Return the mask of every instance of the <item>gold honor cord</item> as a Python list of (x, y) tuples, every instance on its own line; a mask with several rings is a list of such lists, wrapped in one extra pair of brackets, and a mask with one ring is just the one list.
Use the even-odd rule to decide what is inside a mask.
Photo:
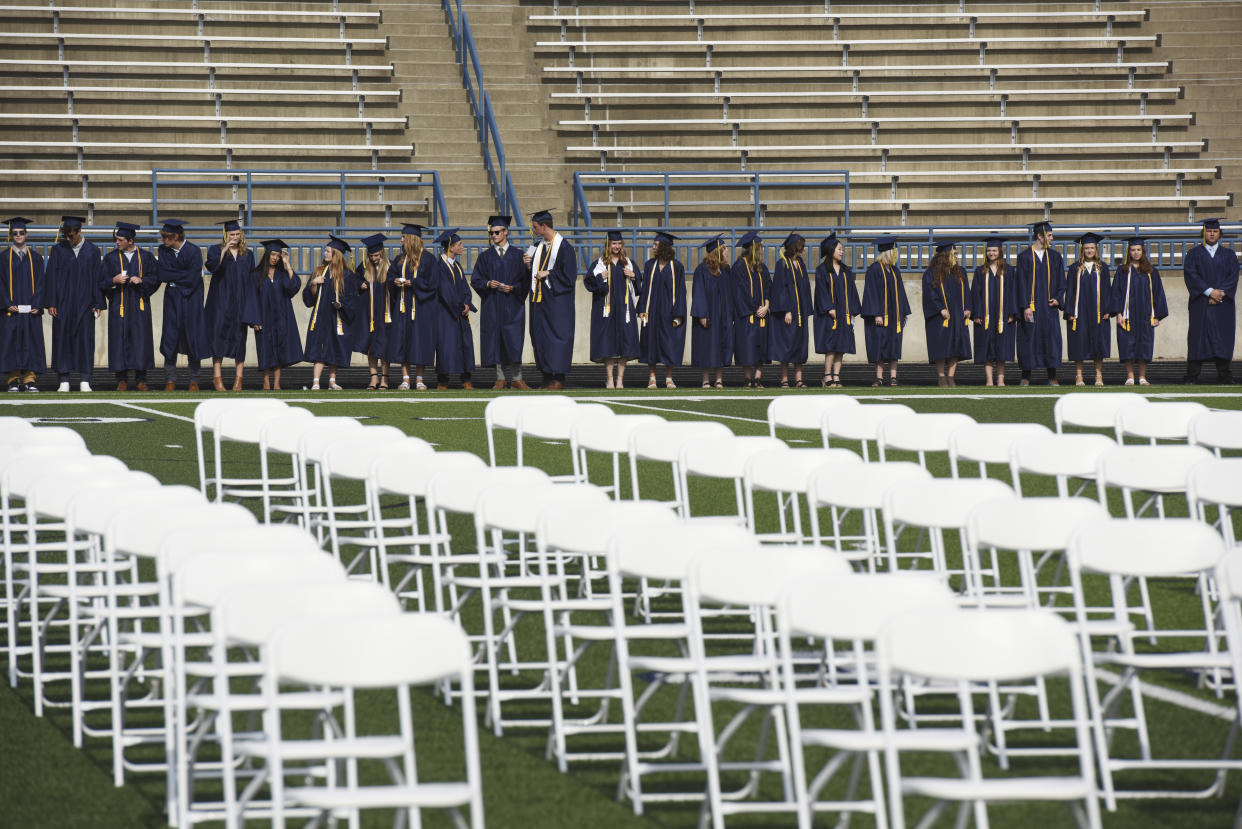
[[(751, 268), (751, 264), (747, 258), (743, 257), (743, 262), (748, 274), (748, 284), (750, 295), (753, 297), (755, 293), (754, 273)], [(764, 300), (762, 279), (760, 277), (759, 284), (760, 307), (766, 299)], [(762, 328), (766, 327), (766, 318), (760, 316), (759, 321), (759, 327)], [(749, 321), (752, 325), (755, 321), (755, 314), (750, 314)]]
[[(828, 274), (829, 278), (830, 298), (834, 311), (835, 309), (835, 277), (832, 264), (830, 267)], [(838, 321), (836, 317), (832, 317), (832, 322), (831, 329), (836, 330)], [(848, 307), (848, 298), (847, 300), (847, 309)]]
[[(10, 245), (9, 254), (9, 293), (10, 301), (12, 301), (14, 291), (13, 278), (13, 249)], [(32, 302), (35, 292), (35, 275), (33, 263), (33, 254), (28, 250), (26, 255), (30, 269), (31, 291)]]
[(649, 317), (651, 300), (654, 292), (654, 276), (658, 267), (658, 262), (654, 260), (649, 272), (647, 282), (647, 296), (644, 311), (644, 315)]
[[(403, 314), (405, 313), (405, 291), (408, 286), (402, 286), (399, 292), (399, 312)], [(401, 276), (404, 281), (408, 270), (408, 257), (403, 256), (402, 261), (402, 267)], [(411, 313), (411, 319), (413, 319), (413, 313)]]
[(610, 317), (611, 309), (611, 294), (612, 290), (611, 267), (611, 262), (605, 261), (601, 259), (601, 263), (604, 264), (606, 276), (606, 285), (605, 300), (604, 317)]
[[(999, 293), (998, 308), (998, 333), (1003, 333), (1004, 325), (1004, 277), (1006, 266), (1002, 260), (997, 276)], [(985, 309), (990, 307), (985, 300)], [(989, 282), (985, 281), (985, 292)], [(985, 332), (988, 327), (986, 320), (985, 322)]]
[[(125, 314), (124, 302), (126, 286), (122, 284), (121, 289), (121, 298), (119, 312), (119, 317), (124, 318)], [(136, 248), (134, 254), (138, 262), (139, 276), (140, 282), (143, 278), (143, 269), (140, 250)], [(124, 258), (124, 253), (117, 248), (118, 259), (123, 268), (127, 267)], [(141, 294), (139, 291), (139, 311), (145, 311), (145, 305)]]
[[(943, 278), (940, 285), (942, 296), (942, 301), (944, 302), (945, 310), (948, 310), (947, 292), (946, 291)], [(950, 319), (946, 318), (942, 320), (942, 328), (948, 328), (950, 323)]]
[[(884, 328), (889, 325), (888, 301), (888, 277), (886, 266), (880, 262), (882, 277), (884, 306), (883, 321)], [(895, 267), (893, 277), (893, 301), (896, 306), (897, 303), (897, 272)], [(898, 312), (896, 322), (896, 333), (902, 333), (902, 327), (898, 307)]]
[(797, 308), (797, 322), (799, 327), (803, 327), (803, 316), (801, 312), (800, 291), (798, 287), (797, 276), (801, 269), (801, 260), (795, 259), (793, 263), (793, 280), (796, 304)]
[(534, 302), (538, 303), (542, 303), (542, 285), (543, 279), (538, 277), (538, 273), (544, 271), (549, 263), (551, 254), (551, 246), (544, 242), (544, 253), (542, 265), (536, 266), (536, 290)]
[(1150, 313), (1150, 323), (1152, 327), (1155, 327), (1157, 320), (1155, 315), (1154, 300), (1154, 270), (1152, 274), (1148, 274), (1149, 286), (1149, 299), (1150, 303), (1149, 307)]
[[(316, 325), (320, 304), (324, 292), (322, 284), (316, 294), (316, 301), (313, 309), (309, 327), (309, 331), (314, 331)], [(313, 275), (311, 279), (315, 278)]]
[(1071, 331), (1076, 331), (1077, 319), (1081, 293), (1081, 279), (1083, 268), (1080, 264), (1075, 272), (1075, 292), (1074, 311), (1071, 320)]

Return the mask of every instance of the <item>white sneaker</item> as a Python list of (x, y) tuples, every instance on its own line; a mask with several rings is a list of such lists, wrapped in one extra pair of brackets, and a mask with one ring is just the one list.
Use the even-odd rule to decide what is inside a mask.
[(320, 384), (317, 380), (312, 383), (310, 390), (313, 391), (320, 391)]
[(343, 388), (334, 381), (330, 383), (329, 388), (330, 390), (337, 391), (343, 390)]
[(70, 391), (70, 383), (67, 381), (63, 381), (58, 385), (57, 391), (61, 393), (66, 393)]
[(81, 381), (79, 385), (79, 392), (91, 392), (92, 389), (89, 383), (85, 381)]

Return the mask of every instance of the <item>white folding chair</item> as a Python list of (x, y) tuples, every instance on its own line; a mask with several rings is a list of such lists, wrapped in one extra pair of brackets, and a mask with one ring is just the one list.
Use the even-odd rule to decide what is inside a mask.
[(575, 459), (575, 475), (584, 482), (590, 480), (588, 461), (588, 451), (610, 454), (612, 463), (612, 484), (609, 488), (615, 501), (622, 498), (621, 479), (621, 455), (629, 452), (629, 435), (638, 427), (665, 421), (660, 416), (652, 414), (636, 414), (628, 415), (616, 414), (612, 418), (576, 420), (570, 434), (570, 443)]
[(1161, 441), (1189, 442), (1189, 424), (1195, 417), (1208, 413), (1207, 406), (1191, 401), (1174, 402), (1154, 402), (1127, 405), (1120, 408), (1115, 415), (1115, 430), (1117, 442), (1124, 445), (1127, 437), (1137, 437), (1154, 446)]
[(1234, 527), (1233, 512), (1242, 508), (1242, 458), (1209, 459), (1191, 468), (1187, 486), (1187, 496), (1192, 516), (1217, 528), (1221, 533), (1227, 545), (1231, 547), (1237, 545), (1237, 535)]
[(1044, 437), (1052, 434), (1051, 430), (1041, 424), (1031, 423), (972, 423), (955, 430), (950, 434), (948, 448), (951, 477), (962, 477), (962, 463), (978, 463), (978, 477), (988, 477), (988, 464), (1007, 466), (1010, 461), (1012, 445), (1018, 440), (1031, 437)]
[[(1142, 517), (1153, 505), (1157, 516), (1165, 516), (1165, 495), (1185, 495), (1191, 470), (1197, 465), (1214, 457), (1210, 451), (1202, 447), (1185, 445), (1132, 445), (1114, 447), (1098, 459), (1096, 478), (1097, 494), (1101, 504), (1108, 507), (1108, 491), (1111, 486), (1120, 490), (1126, 517)], [(1136, 508), (1133, 497), (1137, 493), (1147, 493), (1147, 500)]]
[[(913, 481), (929, 481), (932, 477), (930, 472), (916, 463), (906, 461), (861, 463), (848, 462), (826, 464), (812, 472), (808, 479), (806, 493), (813, 544), (826, 543), (844, 552), (859, 551), (865, 558), (869, 572), (874, 572), (884, 555), (886, 546), (882, 539), (880, 514), (885, 494), (894, 486)], [(831, 535), (822, 531), (819, 512), (823, 508), (830, 509)], [(851, 520), (851, 513), (857, 513), (857, 520)]]
[(853, 407), (842, 407), (824, 412), (821, 422), (821, 437), (824, 448), (829, 448), (831, 440), (858, 441), (861, 445), (861, 455), (866, 462), (870, 460), (869, 445), (877, 440), (880, 424), (890, 418), (916, 414), (912, 408), (903, 404), (879, 404), (869, 403)]
[(824, 395), (806, 397), (780, 395), (773, 398), (767, 409), (767, 419), (770, 437), (777, 437), (777, 428), (783, 428), (807, 431), (817, 431), (821, 429), (822, 421), (825, 414), (836, 409), (860, 405), (858, 399), (848, 395)]
[[(1149, 671), (1171, 671), (1175, 675), (1194, 672), (1205, 678), (1231, 667), (1228, 654), (1220, 652), (1219, 635), (1207, 583), (1226, 553), (1223, 540), (1210, 526), (1191, 518), (1136, 519), (1126, 518), (1095, 521), (1080, 527), (1071, 542), (1068, 559), (1082, 653), (1093, 655), (1084, 662), (1091, 709), (1093, 735), (1101, 773), (1102, 792), (1109, 810), (1115, 810), (1117, 797), (1210, 797), (1222, 791), (1226, 771), (1242, 769), (1242, 760), (1232, 758), (1239, 724), (1236, 719), (1224, 737), (1222, 752), (1215, 757), (1207, 756), (1208, 746), (1196, 746), (1191, 758), (1178, 746), (1175, 758), (1158, 752), (1148, 731), (1142, 677)], [(1130, 622), (1136, 612), (1127, 595), (1132, 581), (1158, 577), (1167, 591), (1184, 599), (1198, 592), (1202, 615), (1196, 628), (1187, 627), (1190, 620), (1184, 610), (1168, 613), (1176, 628), (1151, 626), (1140, 633)], [(1212, 784), (1201, 790), (1174, 790), (1163, 780), (1159, 789), (1117, 789), (1114, 775), (1137, 771), (1218, 771)], [(1087, 604), (1087, 575), (1106, 576), (1110, 604), (1100, 618)], [(1135, 731), (1139, 756), (1117, 756), (1128, 753), (1112, 735), (1118, 727)], [(1098, 667), (1115, 666), (1122, 673), (1106, 694), (1100, 696)], [(1128, 699), (1132, 713), (1122, 717), (1116, 708), (1123, 699)], [(1154, 647), (1139, 649), (1135, 647), (1138, 636), (1147, 637)], [(1105, 641), (1105, 650), (1095, 648), (1096, 638)], [(1203, 642), (1197, 650), (1187, 641)]]
[[(225, 399), (211, 399), (196, 405), (193, 416), (200, 491), (205, 497), (209, 495), (208, 487), (210, 482), (213, 489), (210, 495), (213, 500), (219, 501), (221, 497), (221, 487), (236, 484), (255, 483), (249, 480), (227, 481), (222, 478), (220, 450), (220, 441), (215, 435), (218, 420), (224, 413), (238, 411), (285, 410), (291, 408), (285, 401), (275, 398), (264, 397), (259, 398)], [(204, 447), (205, 437), (209, 432), (213, 435), (213, 453), (209, 469)]]
[[(291, 407), (283, 412), (278, 412), (270, 419), (264, 418), (257, 440), (261, 476), (267, 488), (263, 502), (264, 523), (272, 523), (275, 515), (287, 520), (291, 517), (306, 527), (312, 499), (318, 497), (318, 490), (309, 488), (303, 477), (304, 470), (301, 466), (297, 451), (302, 431), (317, 419), (307, 408)], [(288, 463), (288, 475), (279, 478), (272, 474), (277, 460), (274, 455), (283, 455), (280, 464)], [(352, 418), (339, 421), (352, 420), (360, 427), (360, 423)]]
[(294, 502), (283, 510), (293, 513), (303, 528), (315, 531), (320, 540), (324, 540), (324, 500), (322, 474), (318, 463), (308, 459), (307, 452), (313, 448), (326, 446), (364, 428), (357, 419), (350, 417), (315, 417), (308, 419), (299, 417), (295, 419), (281, 418), (268, 422), (261, 431), (260, 447), (261, 458), (269, 458), (272, 452), (289, 456), (295, 482), (291, 490), (284, 493), (284, 497)]
[(537, 396), (524, 396), (510, 395), (497, 397), (488, 402), (484, 411), (484, 421), (488, 450), (489, 465), (495, 467), (497, 463), (495, 432), (501, 430), (516, 431), (519, 415), (525, 411), (553, 406), (577, 406), (577, 401), (566, 395), (541, 394)]
[[(811, 474), (820, 467), (831, 464), (862, 464), (861, 456), (851, 450), (840, 448), (786, 448), (757, 454), (748, 458), (744, 468), (743, 479), (748, 527), (761, 541), (801, 543), (804, 539), (802, 513), (800, 501), (807, 491)], [(755, 499), (755, 492), (770, 492), (776, 494), (779, 532), (757, 533)]]
[(729, 428), (717, 421), (671, 421), (643, 425), (630, 432), (628, 447), (632, 500), (641, 500), (638, 471), (640, 461), (652, 461), (670, 465), (673, 483), (673, 496), (671, 500), (680, 510), (683, 501), (679, 463), (682, 446), (692, 440), (709, 437), (730, 437), (733, 433)]
[(879, 424), (876, 434), (880, 462), (887, 460), (887, 453), (896, 450), (917, 453), (918, 464), (927, 467), (927, 453), (945, 453), (949, 451), (951, 435), (958, 429), (976, 424), (974, 419), (962, 413), (917, 413), (911, 416), (886, 418)]
[[(1009, 461), (1013, 488), (1020, 495), (1024, 494), (1022, 475), (1030, 475), (1053, 479), (1057, 494), (1062, 497), (1079, 496), (1096, 480), (1098, 461), (1107, 452), (1116, 448), (1116, 441), (1103, 435), (1071, 433), (1020, 438), (1012, 442)], [(1079, 482), (1072, 493), (1069, 486), (1072, 480)]]
[(749, 513), (743, 483), (747, 463), (754, 458), (784, 451), (788, 448), (784, 441), (773, 437), (728, 435), (720, 437), (705, 437), (688, 441), (681, 445), (677, 467), (681, 476), (680, 488), (681, 496), (680, 513), (689, 518), (692, 513), (689, 481), (693, 477), (732, 481), (735, 502), (733, 516), (748, 526), (753, 526), (753, 518)]
[(1242, 411), (1207, 411), (1192, 417), (1188, 424), (1188, 435), (1190, 443), (1206, 447), (1211, 450), (1220, 458), (1225, 451), (1234, 452), (1242, 451)]
[(1069, 392), (1058, 397), (1053, 408), (1054, 427), (1057, 434), (1063, 433), (1066, 426), (1095, 430), (1108, 430), (1111, 434), (1114, 429), (1116, 413), (1124, 406), (1144, 403), (1147, 399), (1143, 395), (1133, 392), (1105, 392)]
[[(264, 523), (271, 523), (272, 500), (288, 500), (297, 482), (296, 476), (272, 479), (263, 436), (269, 425), (276, 430), (286, 429), (291, 422), (312, 420), (314, 416), (309, 409), (291, 406), (279, 407), (248, 407), (228, 407), (214, 418), (212, 426), (215, 477), (212, 481), (216, 502), (228, 498), (243, 502), (257, 499), (263, 504)], [(259, 478), (236, 478), (226, 484), (223, 478), (226, 460), (224, 454), (227, 442), (256, 448), (260, 465)], [(243, 461), (249, 465), (253, 459), (248, 457)]]
[[(1037, 610), (979, 611), (959, 610), (920, 610), (894, 617), (884, 628), (877, 647), (881, 721), (884, 739), (892, 829), (905, 829), (907, 797), (929, 798), (935, 803), (917, 825), (931, 825), (949, 803), (958, 803), (957, 825), (964, 827), (972, 809), (975, 826), (987, 829), (989, 802), (1055, 801), (1070, 804), (1079, 825), (1097, 829), (1101, 825), (1097, 798), (1088, 707), (1083, 695), (1081, 659), (1071, 624), (1054, 614)], [(1017, 777), (984, 777), (976, 717), (996, 715), (995, 696), (988, 695), (988, 711), (976, 712), (975, 695), (981, 682), (992, 688), (1002, 683), (1041, 678), (1048, 682), (1064, 677), (1070, 714), (1063, 724), (1074, 737), (1065, 741), (1063, 750), (1076, 756), (1074, 773)], [(903, 739), (906, 732), (898, 728), (894, 699), (899, 680), (950, 684), (956, 695), (957, 712), (949, 728), (924, 728), (916, 752), (939, 751), (957, 754), (961, 777), (905, 776), (902, 769)]]
[[(520, 409), (517, 413), (515, 428), (517, 451), (516, 465), (525, 466), (525, 442), (527, 438), (537, 439), (545, 443), (556, 442), (569, 442), (579, 420), (606, 421), (614, 416), (613, 410), (604, 404), (594, 403), (579, 403), (573, 406), (556, 405)], [(553, 475), (554, 481), (586, 482), (578, 467), (575, 451), (570, 445), (573, 470), (570, 474)]]

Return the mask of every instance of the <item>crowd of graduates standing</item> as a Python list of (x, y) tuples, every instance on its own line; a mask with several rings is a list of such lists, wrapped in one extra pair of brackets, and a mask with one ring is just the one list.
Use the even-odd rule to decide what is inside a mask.
[[(649, 260), (632, 260), (620, 230), (614, 230), (579, 279), (579, 257), (546, 210), (531, 216), (534, 243), (523, 249), (509, 242), (510, 216), (488, 217), (489, 243), (466, 274), (459, 229), (447, 229), (425, 246), (421, 224), (403, 224), (399, 252), (390, 258), (384, 234), (363, 237), (358, 262), (349, 242), (331, 235), (306, 279), (294, 270), (286, 243), (274, 238), (251, 250), (237, 220), (222, 221), (221, 241), (204, 251), (186, 239), (184, 221), (165, 219), (155, 254), (136, 246), (137, 225), (117, 222), (113, 249), (103, 253), (82, 235), (83, 219), (65, 215), (46, 261), (27, 244), (29, 219), (9, 219), (9, 246), (0, 254), (0, 371), (7, 373), (9, 391), (37, 391), (36, 376), (47, 364), (41, 314), (52, 316), (51, 366), (64, 393), (76, 371), (82, 392), (92, 389), (96, 319), (108, 314), (108, 367), (119, 391), (146, 390), (155, 359), (152, 302), (164, 287), (159, 353), (163, 358), (165, 391), (177, 389), (177, 356), (186, 357), (188, 390), (199, 390), (202, 362), (211, 359), (214, 390), (241, 390), (251, 331), (264, 389), (280, 389), (282, 369), (305, 361), (314, 365), (312, 389), (340, 389), (335, 375), (357, 352), (368, 359), (371, 389), (388, 389), (392, 368), (400, 367), (400, 389), (427, 389), (431, 380), (443, 390), (455, 374), (467, 389), (477, 363), (497, 366), (494, 389), (528, 389), (521, 367), (528, 332), (543, 389), (562, 389), (572, 361), (578, 284), (590, 295), (590, 359), (605, 366), (606, 388), (622, 388), (628, 361), (646, 364), (648, 389), (659, 387), (658, 368), (664, 366), (664, 387), (675, 388), (671, 370), (684, 364), (688, 330), (691, 366), (700, 370), (702, 388), (723, 388), (723, 367), (742, 365), (747, 388), (762, 388), (764, 367), (779, 363), (779, 386), (806, 388), (802, 373), (812, 345), (824, 358), (823, 386), (840, 387), (843, 355), (857, 353), (856, 324), (861, 320), (866, 358), (876, 368), (872, 386), (896, 385), (906, 323), (912, 314), (892, 235), (877, 238), (860, 294), (854, 271), (844, 263), (845, 244), (834, 234), (822, 240), (813, 286), (808, 275), (805, 237), (792, 232), (781, 243), (771, 271), (757, 231), (740, 236), (735, 253), (722, 235), (707, 240), (689, 286), (671, 233), (655, 232)], [(1103, 361), (1111, 357), (1114, 339), (1130, 385), (1146, 385), (1156, 330), (1169, 313), (1161, 276), (1148, 259), (1145, 238), (1126, 239), (1126, 256), (1111, 270), (1101, 257), (1099, 234), (1081, 235), (1072, 264), (1052, 247), (1053, 227), (1042, 221), (1033, 226), (1033, 240), (1010, 265), (1003, 237), (985, 239), (985, 258), (969, 278), (960, 264), (957, 240), (939, 240), (922, 280), (922, 314), (928, 353), (942, 386), (955, 386), (957, 365), (967, 359), (983, 365), (986, 385), (1005, 385), (1005, 367), (1016, 360), (1024, 386), (1040, 371), (1059, 386), (1058, 368), (1067, 360), (1075, 365), (1075, 383), (1103, 385)], [(1219, 220), (1204, 221), (1202, 243), (1186, 253), (1183, 266), (1188, 293), (1187, 382), (1197, 381), (1204, 361), (1215, 362), (1218, 382), (1231, 382), (1239, 259), (1221, 240)], [(293, 304), (300, 300), (310, 311), (305, 333), (299, 332)], [(471, 314), (478, 314), (479, 352), (476, 361)], [(224, 360), (234, 362), (231, 384), (224, 377)]]

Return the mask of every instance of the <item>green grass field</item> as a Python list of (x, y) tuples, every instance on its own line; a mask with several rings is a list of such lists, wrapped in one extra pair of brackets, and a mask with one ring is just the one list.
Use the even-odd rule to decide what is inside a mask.
[[(72, 748), (66, 709), (55, 709), (43, 720), (33, 716), (28, 684), (12, 689), (0, 688), (0, 825), (16, 827), (117, 827), (162, 826), (162, 776), (131, 778), (131, 784), (117, 790), (110, 782), (110, 744), (93, 740), (82, 752)], [(615, 764), (574, 765), (566, 776), (544, 759), (545, 731), (541, 729), (509, 730), (502, 740), (481, 732), (485, 802), (490, 827), (692, 827), (699, 813), (696, 806), (651, 807), (641, 818), (615, 799), (617, 777)], [(113, 455), (167, 483), (197, 484), (192, 413), (201, 395), (22, 395), (0, 400), (0, 415), (16, 415), (77, 428), (93, 452)], [(487, 457), (482, 410), (490, 395), (464, 392), (410, 395), (345, 392), (327, 396), (293, 391), (282, 396), (319, 414), (363, 417), (367, 423), (391, 424), (434, 443), (440, 450), (470, 450)], [(766, 409), (772, 393), (628, 392), (612, 396), (602, 390), (572, 394), (609, 403), (619, 413), (655, 412), (668, 419), (718, 419), (738, 434), (767, 434)], [(972, 390), (902, 389), (848, 391), (861, 397), (903, 402), (925, 412), (958, 411), (982, 421), (1036, 421), (1051, 426), (1054, 395), (1048, 389)], [(1231, 776), (1224, 796), (1203, 801), (1123, 801), (1117, 813), (1104, 813), (1106, 827), (1220, 827), (1230, 825), (1242, 791), (1238, 775)], [(1154, 741), (1170, 753), (1208, 756), (1220, 749), (1229, 727), (1226, 719), (1153, 699), (1148, 709)], [(420, 763), (432, 778), (438, 765), (455, 768), (458, 715), (427, 694), (416, 701), (420, 731), (429, 738), (420, 744)], [(994, 807), (991, 815), (996, 826), (1069, 825), (1069, 813), (1062, 808)], [(692, 484), (695, 514), (732, 510), (732, 488), (699, 481)], [(1159, 399), (1197, 400), (1215, 408), (1242, 409), (1242, 394), (1210, 389), (1178, 390), (1152, 396)], [(527, 461), (556, 474), (570, 470), (567, 448), (533, 443), (527, 447)], [(1154, 584), (1157, 611), (1176, 615), (1196, 609), (1198, 599), (1171, 586)], [(1232, 696), (1218, 700), (1187, 677), (1170, 679), (1167, 688), (1187, 698), (1231, 708)], [(644, 497), (672, 497), (668, 472), (643, 468)], [(1205, 785), (1210, 774), (1151, 778), (1157, 786)], [(729, 821), (731, 826), (787, 826), (792, 820), (764, 817)], [(795, 446), (818, 446), (818, 434), (782, 433)], [(515, 460), (511, 433), (498, 438), (502, 464)], [(765, 499), (760, 530), (775, 523), (775, 510)], [(602, 673), (605, 659), (602, 649), (583, 669)], [(461, 520), (453, 526), (457, 539), (473, 538)], [(591, 468), (603, 484), (607, 464), (598, 459)], [(940, 458), (931, 464), (936, 475), (948, 475), (947, 463)], [(525, 641), (541, 642), (536, 624), (524, 631)], [(437, 815), (426, 826), (450, 825)], [(243, 455), (230, 449), (229, 459), (242, 462)], [(871, 825), (858, 817), (853, 825)]]

